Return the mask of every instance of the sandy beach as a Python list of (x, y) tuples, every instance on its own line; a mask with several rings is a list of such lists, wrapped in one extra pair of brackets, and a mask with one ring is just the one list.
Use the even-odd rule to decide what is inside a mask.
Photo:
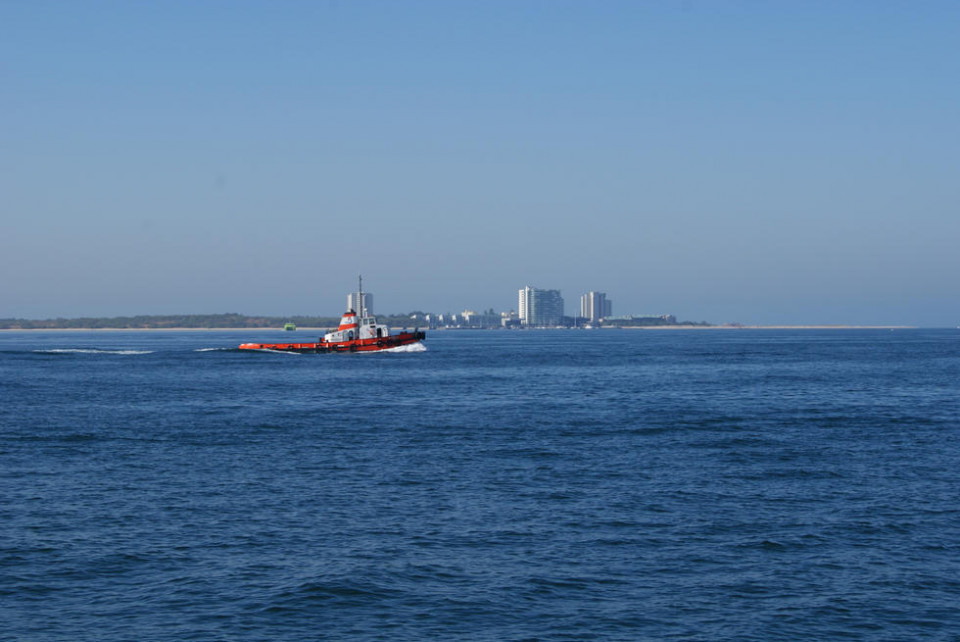
[(622, 328), (629, 330), (755, 330), (845, 330), (912, 329), (916, 326), (868, 325), (725, 325), (703, 326), (675, 325), (667, 325), (663, 326), (635, 326)]

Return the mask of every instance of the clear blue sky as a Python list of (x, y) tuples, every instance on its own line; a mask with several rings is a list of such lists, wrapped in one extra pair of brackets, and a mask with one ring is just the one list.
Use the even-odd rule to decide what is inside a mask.
[(760, 323), (960, 325), (960, 2), (569, 1), (140, 1), (94, 2), (5, 0), (0, 9), (0, 318), (172, 313), (337, 314), (360, 272), (381, 313), (516, 308), (516, 291), (525, 285), (562, 290), (570, 314), (585, 290), (607, 291), (617, 313), (673, 313), (682, 319)]

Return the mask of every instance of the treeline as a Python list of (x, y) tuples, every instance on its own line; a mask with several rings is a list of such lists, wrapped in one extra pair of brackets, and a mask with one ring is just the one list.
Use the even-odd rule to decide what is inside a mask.
[(16, 319), (0, 319), (0, 329), (156, 329), (183, 328), (187, 329), (248, 328), (281, 328), (290, 321), (300, 327), (335, 327), (339, 322), (339, 317), (315, 317), (303, 316), (281, 317), (251, 316), (234, 313), (220, 314), (186, 315), (145, 315), (102, 318), (83, 317), (67, 319), (63, 318), (40, 320)]

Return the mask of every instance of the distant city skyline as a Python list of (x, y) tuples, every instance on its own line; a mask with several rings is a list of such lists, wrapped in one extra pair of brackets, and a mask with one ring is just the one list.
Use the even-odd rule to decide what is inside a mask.
[[(579, 297), (580, 308), (568, 314), (565, 301), (560, 290), (526, 286), (518, 290), (518, 298), (516, 307), (498, 309), (494, 307), (480, 306), (467, 306), (460, 309), (452, 309), (448, 307), (428, 310), (402, 310), (388, 311), (387, 314), (395, 315), (418, 311), (433, 315), (482, 315), (475, 309), (494, 310), (498, 315), (514, 313), (522, 325), (549, 325), (557, 323), (561, 317), (580, 318), (594, 322), (612, 314), (612, 301), (608, 299), (605, 292), (590, 291)], [(360, 292), (351, 292), (346, 295), (346, 309), (360, 311)], [(372, 292), (364, 291), (362, 294), (363, 306), (367, 314), (374, 315), (373, 303), (374, 297)]]
[(711, 322), (955, 326), (960, 324), (960, 234), (956, 172), (960, 164), (960, 3), (935, 0), (922, 3), (750, 3), (734, 0), (449, 3), (440, 1), (315, 3), (57, 2), (0, 2), (0, 56), (5, 61), (2, 93), (5, 129), (0, 152), (0, 317), (30, 318), (232, 312), (281, 316), (336, 311), (362, 272), (382, 311), (511, 308), (523, 283), (562, 288), (570, 315), (583, 292), (609, 292), (619, 312), (664, 313)]

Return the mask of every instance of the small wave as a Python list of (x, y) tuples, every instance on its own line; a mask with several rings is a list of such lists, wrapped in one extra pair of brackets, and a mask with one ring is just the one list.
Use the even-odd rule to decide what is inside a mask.
[(98, 349), (45, 349), (43, 350), (34, 350), (35, 353), (56, 354), (106, 354), (129, 355), (134, 355), (153, 354), (154, 350), (143, 350), (121, 349), (114, 350)]

